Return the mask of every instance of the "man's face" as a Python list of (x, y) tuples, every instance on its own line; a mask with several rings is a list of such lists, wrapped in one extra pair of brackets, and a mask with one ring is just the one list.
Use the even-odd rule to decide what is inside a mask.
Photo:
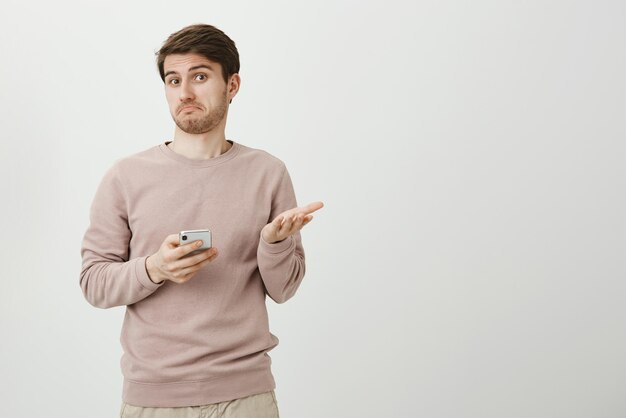
[(200, 55), (190, 53), (186, 54), (174, 54), (166, 56), (164, 63), (165, 85), (165, 92), (171, 114), (176, 124), (182, 131), (192, 134), (199, 134), (207, 132), (213, 129), (221, 123), (227, 112), (229, 99), (227, 93), (227, 87), (222, 77), (220, 64), (209, 60)]

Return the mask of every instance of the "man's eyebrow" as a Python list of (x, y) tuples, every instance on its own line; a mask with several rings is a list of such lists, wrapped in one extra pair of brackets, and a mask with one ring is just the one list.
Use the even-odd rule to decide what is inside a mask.
[[(205, 68), (212, 72), (215, 70), (209, 65), (207, 64), (201, 64), (196, 66), (190, 67), (188, 71), (190, 72), (196, 69), (203, 68)], [(179, 74), (175, 71), (167, 71), (169, 72), (165, 73), (164, 78), (168, 76), (170, 74)]]

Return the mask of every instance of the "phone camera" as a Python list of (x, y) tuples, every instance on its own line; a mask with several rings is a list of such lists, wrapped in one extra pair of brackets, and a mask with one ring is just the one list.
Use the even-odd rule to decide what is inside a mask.
[(182, 238), (183, 241), (187, 240), (187, 236), (185, 235), (183, 235)]

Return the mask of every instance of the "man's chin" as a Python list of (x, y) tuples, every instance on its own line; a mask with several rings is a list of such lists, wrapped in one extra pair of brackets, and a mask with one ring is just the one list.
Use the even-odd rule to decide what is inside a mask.
[(193, 132), (198, 128), (191, 125), (185, 121), (176, 120), (176, 124), (180, 130), (181, 130), (186, 133), (195, 133)]
[(194, 134), (192, 135), (201, 134), (207, 132), (206, 130), (201, 129), (197, 127), (191, 127), (183, 125), (178, 125), (179, 129), (184, 132), (188, 134)]

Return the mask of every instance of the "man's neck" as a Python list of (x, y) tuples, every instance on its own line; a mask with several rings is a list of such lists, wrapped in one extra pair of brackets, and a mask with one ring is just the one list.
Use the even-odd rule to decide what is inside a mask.
[(220, 144), (210, 143), (200, 140), (193, 140), (178, 138), (180, 139), (175, 139), (166, 145), (173, 151), (188, 158), (202, 160), (216, 157), (228, 151), (233, 146), (225, 138)]

